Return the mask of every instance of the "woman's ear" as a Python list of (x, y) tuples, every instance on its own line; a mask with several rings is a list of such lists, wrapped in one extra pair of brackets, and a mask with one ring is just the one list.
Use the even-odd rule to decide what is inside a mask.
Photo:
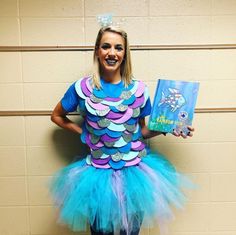
[(96, 51), (95, 54), (98, 61), (99, 61), (99, 58), (98, 51)]
[(96, 47), (95, 48), (95, 54), (98, 58), (98, 49), (100, 48)]

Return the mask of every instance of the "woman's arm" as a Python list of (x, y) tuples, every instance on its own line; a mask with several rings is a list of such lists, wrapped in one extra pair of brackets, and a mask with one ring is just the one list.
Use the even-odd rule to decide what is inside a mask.
[(154, 131), (148, 129), (145, 122), (145, 118), (141, 118), (139, 121), (139, 123), (141, 127), (141, 132), (144, 139), (152, 138), (152, 137), (163, 134), (162, 132)]
[[(158, 135), (165, 134), (163, 135), (167, 135), (165, 133), (157, 131), (153, 131), (148, 129), (145, 122), (145, 118), (141, 118), (139, 121), (139, 123), (141, 127), (141, 132), (144, 139), (146, 139), (154, 137)], [(184, 138), (190, 137), (194, 136), (193, 135), (194, 128), (190, 126), (188, 126), (188, 131), (189, 129), (188, 135), (186, 135), (182, 133), (178, 134), (178, 133), (174, 131), (172, 134), (177, 137), (181, 137), (180, 136)]]
[(61, 102), (59, 102), (54, 109), (51, 115), (51, 121), (58, 125), (59, 126), (63, 128), (79, 134), (82, 134), (82, 128), (75, 123), (71, 121), (71, 120), (66, 117), (67, 113), (63, 108), (61, 104)]

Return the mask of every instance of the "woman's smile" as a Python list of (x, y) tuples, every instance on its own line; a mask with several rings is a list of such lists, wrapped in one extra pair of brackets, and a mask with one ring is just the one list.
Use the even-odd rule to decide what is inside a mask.
[(117, 60), (113, 59), (108, 59), (110, 58), (106, 59), (106, 63), (110, 66), (115, 66), (117, 62)]

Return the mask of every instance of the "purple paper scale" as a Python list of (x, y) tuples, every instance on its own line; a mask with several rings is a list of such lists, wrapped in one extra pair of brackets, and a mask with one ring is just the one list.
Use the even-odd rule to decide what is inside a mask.
[(104, 164), (104, 165), (97, 164), (92, 161), (93, 162), (91, 162), (94, 167), (96, 168), (109, 169), (112, 167), (108, 164)]
[(94, 103), (90, 100), (92, 99), (88, 99), (86, 100), (90, 107), (96, 110), (104, 110), (108, 108), (108, 106), (106, 105), (104, 105), (100, 103)]
[(86, 86), (88, 90), (92, 93), (93, 90), (90, 84), (90, 80), (89, 77), (85, 79), (86, 81)]
[(118, 124), (124, 123), (131, 118), (133, 113), (133, 109), (130, 108), (129, 107), (120, 119), (113, 120), (112, 122)]
[(117, 97), (119, 98), (107, 97), (103, 100), (109, 101), (116, 102), (121, 100), (121, 98)]
[(116, 141), (120, 139), (120, 137), (114, 138), (113, 136), (113, 138), (106, 134), (104, 135), (100, 138), (103, 142), (112, 142)]
[(139, 151), (143, 150), (145, 148), (145, 144), (143, 143), (141, 143), (141, 145), (137, 147), (133, 147), (135, 148), (131, 147), (132, 150)]
[(105, 116), (109, 119), (116, 119), (120, 118), (125, 114), (120, 113), (112, 112), (114, 111), (109, 111), (109, 113)]
[(107, 158), (103, 159), (99, 159), (91, 158), (92, 162), (96, 164), (103, 165), (108, 163), (111, 158), (110, 156)]
[(92, 127), (99, 130), (102, 129), (104, 128), (99, 127), (97, 123), (95, 122), (93, 122), (87, 119), (88, 124)]
[(144, 97), (142, 94), (142, 96), (137, 98), (134, 103), (129, 106), (130, 108), (134, 109), (141, 106), (144, 102)]
[(131, 145), (132, 148), (136, 148), (139, 147), (142, 143), (142, 142), (138, 140), (139, 141), (132, 142)]
[(87, 133), (86, 138), (86, 142), (92, 150), (97, 150), (104, 146), (101, 142), (95, 143), (97, 144), (92, 144), (89, 138), (89, 136)]
[(91, 93), (88, 89), (86, 85), (86, 81), (84, 78), (81, 82), (81, 90), (87, 97), (91, 95)]
[(140, 97), (143, 93), (143, 92), (145, 89), (145, 84), (143, 82), (139, 82), (138, 87), (135, 93), (136, 98), (137, 97)]
[(125, 165), (126, 167), (129, 166), (137, 165), (139, 162), (140, 164), (141, 158), (137, 157), (136, 158), (131, 160), (132, 161), (127, 161)]

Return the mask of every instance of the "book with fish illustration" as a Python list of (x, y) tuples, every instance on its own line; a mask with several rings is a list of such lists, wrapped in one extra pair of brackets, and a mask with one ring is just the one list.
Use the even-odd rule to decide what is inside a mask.
[(156, 92), (150, 117), (148, 127), (151, 130), (158, 131), (166, 133), (171, 133), (175, 130), (178, 134), (183, 133), (187, 135), (189, 131), (187, 127), (192, 124), (193, 117), (199, 88), (199, 82), (180, 81), (159, 79), (158, 82)]

